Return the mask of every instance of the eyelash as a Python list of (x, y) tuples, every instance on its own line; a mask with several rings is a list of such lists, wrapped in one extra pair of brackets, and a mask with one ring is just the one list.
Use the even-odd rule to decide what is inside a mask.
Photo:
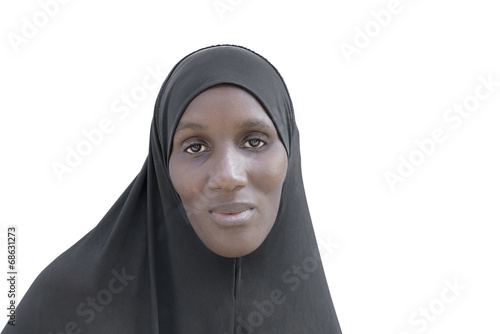
[[(252, 146), (246, 147), (243, 148), (255, 149), (260, 149), (266, 145), (268, 144), (263, 140), (259, 138), (251, 138), (247, 140), (243, 143), (248, 143), (248, 142), (256, 140), (259, 142), (259, 145), (255, 147)], [(205, 146), (206, 148), (206, 145), (199, 143), (195, 143), (190, 145), (184, 150), (184, 151), (189, 154), (196, 154), (205, 152), (208, 150), (193, 152), (189, 152), (188, 150), (192, 149), (194, 145), (195, 146)]]

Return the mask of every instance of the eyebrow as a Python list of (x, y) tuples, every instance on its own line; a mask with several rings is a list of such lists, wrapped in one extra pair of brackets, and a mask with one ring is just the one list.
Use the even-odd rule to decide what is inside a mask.
[(197, 123), (189, 122), (184, 122), (186, 123), (181, 123), (179, 124), (177, 130), (176, 128), (175, 134), (187, 129), (199, 130), (203, 130), (207, 128), (206, 126)]
[(260, 127), (270, 129), (274, 128), (267, 123), (261, 120), (255, 119), (252, 120), (249, 120), (241, 122), (238, 127), (241, 129), (245, 129), (249, 128)]
[[(268, 124), (262, 120), (256, 119), (251, 119), (253, 120), (248, 120), (241, 122), (238, 126), (238, 128), (243, 129), (251, 128), (260, 127), (268, 129), (272, 129), (272, 127)], [(175, 132), (175, 134), (177, 134), (182, 131), (185, 130), (189, 129), (196, 130), (203, 130), (207, 129), (207, 126), (192, 122), (183, 122), (185, 123), (180, 123), (178, 127)]]

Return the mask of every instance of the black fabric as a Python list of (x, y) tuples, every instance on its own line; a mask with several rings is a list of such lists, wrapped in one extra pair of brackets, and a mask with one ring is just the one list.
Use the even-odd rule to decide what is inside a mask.
[[(149, 152), (142, 169), (95, 228), (50, 264), (36, 279), (17, 308), (15, 327), (7, 324), (2, 333), (96, 333), (115, 334), (140, 333), (215, 334), (248, 333), (312, 333), (337, 334), (341, 332), (319, 255), (302, 181), (298, 131), (295, 123), (292, 103), (282, 78), (273, 66), (261, 56), (245, 48), (231, 45), (218, 45), (196, 51), (182, 59), (172, 70), (162, 86), (156, 102), (151, 129)], [(237, 85), (256, 97), (272, 119), (288, 153), (288, 167), (276, 222), (262, 245), (249, 255), (238, 258), (224, 258), (210, 251), (199, 239), (190, 225), (179, 197), (173, 187), (168, 174), (168, 162), (174, 130), (183, 112), (192, 99), (204, 90), (221, 83)]]

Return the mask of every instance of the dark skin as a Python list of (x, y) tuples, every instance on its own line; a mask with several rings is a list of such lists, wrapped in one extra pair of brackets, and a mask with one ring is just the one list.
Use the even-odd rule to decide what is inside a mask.
[(175, 189), (179, 195), (193, 229), (201, 240), (210, 250), (219, 255), (231, 258), (247, 255), (259, 247), (267, 236), (275, 222), (280, 202), (281, 192), (287, 169), (287, 152), (271, 120), (259, 102), (250, 94), (244, 90), (232, 85), (218, 85), (202, 92), (189, 104), (181, 118), (174, 134), (172, 150), (169, 162), (169, 174)]

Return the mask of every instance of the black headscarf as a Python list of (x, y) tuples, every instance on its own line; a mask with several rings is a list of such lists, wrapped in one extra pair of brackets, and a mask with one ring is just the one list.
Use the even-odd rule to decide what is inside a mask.
[[(306, 200), (301, 172), (299, 134), (295, 123), (292, 103), (285, 84), (277, 70), (263, 57), (245, 48), (231, 45), (218, 45), (196, 51), (183, 58), (172, 70), (163, 84), (157, 99), (151, 129), (149, 152), (142, 169), (94, 229), (50, 264), (36, 279), (17, 308), (15, 326), (7, 324), (2, 333), (49, 333), (158, 334), (169, 333), (182, 334), (291, 333), (337, 334), (341, 333), (321, 262)], [(265, 240), (254, 252), (239, 258), (222, 257), (209, 250), (196, 235), (169, 177), (168, 164), (175, 128), (188, 104), (200, 93), (216, 84), (232, 84), (244, 89), (258, 100), (271, 118), (287, 151), (288, 166), (276, 222)]]

